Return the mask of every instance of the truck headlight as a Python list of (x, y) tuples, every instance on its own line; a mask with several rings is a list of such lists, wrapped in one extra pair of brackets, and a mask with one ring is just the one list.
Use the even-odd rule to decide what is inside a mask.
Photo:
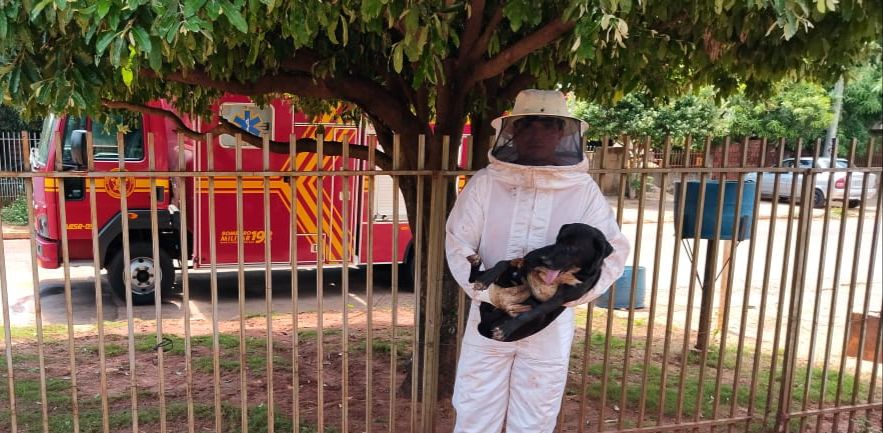
[(49, 237), (48, 224), (48, 219), (46, 215), (42, 214), (37, 217), (35, 225), (36, 233), (40, 236), (47, 238)]

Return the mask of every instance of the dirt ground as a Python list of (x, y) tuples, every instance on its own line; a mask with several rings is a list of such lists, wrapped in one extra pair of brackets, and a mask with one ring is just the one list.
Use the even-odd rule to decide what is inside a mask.
[[(296, 333), (290, 316), (275, 316), (272, 321), (273, 375), (267, 374), (267, 319), (260, 317), (218, 323), (220, 371), (214, 375), (211, 338), (213, 330), (212, 322), (194, 321), (190, 325), (192, 340), (190, 381), (182, 338), (185, 334), (183, 320), (165, 320), (161, 331), (170, 337), (171, 344), (163, 347), (162, 368), (155, 344), (156, 322), (135, 322), (134, 389), (140, 415), (139, 431), (160, 432), (160, 405), (166, 405), (165, 424), (169, 432), (188, 432), (187, 402), (191, 400), (194, 410), (193, 424), (197, 432), (214, 431), (219, 419), (221, 432), (240, 432), (243, 401), (248, 408), (248, 432), (267, 432), (268, 384), (272, 382), (275, 431), (292, 431), (295, 417), (301, 432), (318, 432), (320, 421), (325, 432), (411, 431), (413, 400), (399, 394), (399, 387), (407, 373), (412, 344), (412, 315), (400, 311), (396, 318), (396, 344), (392, 344), (392, 318), (388, 312), (375, 311), (371, 317), (372, 344), (370, 368), (366, 342), (368, 322), (363, 312), (349, 315), (347, 349), (343, 348), (342, 315), (334, 312), (321, 315), (323, 345), (318, 344), (317, 326), (320, 318), (314, 313), (299, 313)], [(101, 431), (101, 394), (108, 398), (111, 432), (131, 431), (132, 386), (127, 327), (116, 324), (106, 330), (106, 392), (102, 386), (97, 336), (94, 330), (79, 331), (74, 341), (77, 397), (82, 432)], [(598, 384), (601, 374), (595, 369), (604, 358), (593, 338), (586, 364), (588, 376), (583, 375), (583, 330), (577, 335), (559, 429), (564, 432), (580, 431), (578, 423), (583, 419), (585, 431), (596, 431), (602, 422), (606, 431), (637, 427), (641, 411), (630, 395), (625, 407), (609, 393), (602, 421), (600, 414), (601, 399), (580, 390), (584, 376), (590, 386)], [(55, 335), (44, 345), (45, 377), (54, 379), (48, 388), (50, 424), (68, 432), (71, 409), (70, 349), (65, 334)], [(19, 431), (40, 431), (40, 395), (19, 390), (19, 386), (40, 380), (36, 342), (19, 337), (12, 349), (14, 363)], [(642, 379), (633, 366), (643, 365), (646, 330), (634, 329), (628, 382), (640, 384)], [(672, 354), (665, 361), (657, 350), (651, 352), (648, 365), (668, 364), (672, 369), (669, 382), (679, 379), (674, 368), (681, 365), (680, 348), (682, 336), (674, 336)], [(451, 432), (455, 414), (448, 399), (441, 399), (435, 414), (437, 432)], [(625, 362), (624, 349), (618, 346), (610, 351), (608, 362), (611, 374), (607, 384), (613, 389), (621, 379), (621, 374), (613, 378)], [(0, 420), (9, 417), (6, 384), (0, 384)], [(245, 328), (245, 374), (240, 369), (239, 326)], [(655, 329), (652, 346), (659, 347), (664, 343), (664, 326)], [(604, 328), (606, 314), (596, 314), (592, 325), (595, 333)], [(628, 330), (620, 320), (613, 320), (613, 335), (625, 336)], [(656, 425), (655, 411), (647, 409), (642, 426)], [(721, 401), (718, 417), (729, 417), (729, 402)], [(877, 411), (867, 432), (879, 431), (880, 415)], [(832, 431), (831, 416), (827, 416), (818, 432)], [(660, 385), (650, 380), (646, 393), (657, 393)], [(737, 407), (733, 417), (747, 416), (747, 408)], [(846, 416), (841, 416), (838, 431), (847, 431)], [(702, 373), (711, 377), (719, 371), (712, 365)], [(0, 432), (12, 431), (7, 423), (0, 421)], [(751, 380), (742, 378), (739, 387), (748, 388)], [(674, 423), (673, 417), (663, 416), (662, 424)], [(722, 384), (734, 380), (724, 371)], [(814, 418), (806, 431), (815, 431)], [(752, 367), (745, 359), (744, 372)], [(216, 412), (216, 397), (221, 405)]]

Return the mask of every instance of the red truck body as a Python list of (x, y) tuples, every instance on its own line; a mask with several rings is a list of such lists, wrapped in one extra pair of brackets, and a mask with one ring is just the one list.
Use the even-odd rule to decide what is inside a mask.
[[(153, 189), (149, 178), (129, 178), (124, 192), (118, 177), (95, 178), (97, 220), (92, 221), (88, 184), (84, 178), (35, 177), (34, 200), (39, 266), (54, 269), (62, 264), (60, 183), (65, 191), (64, 209), (70, 262), (92, 262), (92, 223), (98, 224), (99, 263), (108, 270), (112, 286), (125, 287), (114, 281), (114, 260), (122, 256), (121, 195), (126, 194), (130, 242), (152, 244), (150, 217), (150, 193), (156, 194), (160, 230), (158, 242), (164, 254), (196, 268), (211, 265), (211, 208), (214, 212), (215, 263), (220, 266), (238, 265), (236, 208), (241, 203), (243, 213), (244, 264), (265, 264), (265, 240), (271, 239), (271, 263), (290, 264), (291, 214), (296, 213), (297, 261), (298, 265), (317, 265), (319, 242), (324, 246), (324, 264), (339, 264), (348, 248), (351, 266), (365, 262), (370, 247), (374, 264), (406, 261), (411, 238), (403, 199), (399, 201), (399, 223), (394, 225), (390, 205), (393, 192), (388, 177), (376, 180), (374, 214), (368, 215), (369, 193), (360, 176), (348, 177), (350, 196), (344, 199), (343, 176), (323, 177), (320, 190), (317, 176), (296, 177), (294, 196), (287, 176), (269, 176), (269, 209), (264, 207), (264, 177), (245, 176), (242, 180), (242, 194), (238, 196), (236, 176), (214, 177), (214, 195), (209, 194), (209, 177), (185, 177), (183, 192), (178, 190), (175, 178), (156, 177)], [(324, 130), (324, 139), (363, 145), (375, 142), (360, 125), (342, 122), (334, 114), (311, 119), (293, 110), (287, 102), (278, 99), (264, 108), (254, 105), (246, 97), (226, 96), (214, 107), (214, 116), (222, 115), (248, 132), (267, 131), (274, 140), (287, 141), (291, 135), (309, 138)], [(40, 145), (32, 159), (35, 172), (51, 172), (55, 170), (57, 146), (61, 146), (65, 170), (86, 170), (71, 161), (86, 130), (93, 135), (94, 172), (118, 171), (119, 163), (115, 134), (109, 134), (96, 122), (71, 116), (51, 116), (46, 119)], [(134, 127), (125, 136), (125, 171), (149, 171), (150, 142), (153, 146), (155, 171), (178, 171), (178, 139), (173, 122), (161, 115), (143, 115), (140, 128)], [(185, 171), (236, 171), (235, 137), (221, 135), (210, 142), (185, 140)], [(341, 156), (324, 156), (320, 162), (316, 153), (298, 153), (294, 161), (287, 154), (269, 154), (269, 171), (302, 171), (343, 169)], [(263, 171), (263, 150), (246, 145), (240, 148), (242, 172)], [(180, 213), (175, 212), (182, 194), (186, 195), (187, 215), (185, 227), (180, 227)], [(180, 230), (187, 230), (189, 258), (180, 259)], [(366, 162), (351, 158), (346, 169), (365, 169)], [(373, 245), (368, 245), (365, 234), (371, 220), (373, 224)], [(264, 213), (270, 212), (270, 233), (265, 232)], [(393, 230), (399, 230), (398, 245), (393, 245)], [(133, 256), (131, 268), (134, 279), (138, 269)], [(154, 281), (155, 276), (144, 274), (141, 282)], [(321, 206), (322, 235), (319, 239), (319, 206)], [(343, 244), (343, 231), (350, 233), (348, 245)], [(152, 254), (141, 254), (142, 259), (152, 263)], [(154, 105), (170, 109), (161, 102)]]

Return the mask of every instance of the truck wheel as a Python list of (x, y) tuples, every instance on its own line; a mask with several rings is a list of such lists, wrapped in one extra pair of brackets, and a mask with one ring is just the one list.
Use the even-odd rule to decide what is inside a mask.
[(413, 240), (410, 240), (406, 248), (404, 260), (399, 265), (399, 288), (405, 291), (411, 292), (414, 291), (414, 267), (415, 263), (414, 254), (414, 247)]
[(813, 208), (824, 208), (826, 203), (824, 192), (820, 189), (816, 188), (813, 195)]
[[(171, 258), (164, 249), (159, 248), (159, 267), (155, 266), (153, 258), (152, 245), (144, 242), (137, 242), (130, 245), (130, 258), (129, 265), (131, 280), (132, 301), (134, 305), (145, 305), (154, 303), (154, 292), (158, 286), (161, 292), (170, 293), (175, 276)], [(108, 277), (113, 290), (125, 300), (125, 274), (123, 249), (119, 249), (108, 264)]]

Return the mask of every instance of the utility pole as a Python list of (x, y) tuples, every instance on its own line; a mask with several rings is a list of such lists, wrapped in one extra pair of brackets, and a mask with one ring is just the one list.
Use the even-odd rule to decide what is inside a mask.
[(831, 158), (836, 151), (835, 145), (841, 112), (844, 87), (844, 79), (842, 74), (841, 74), (833, 89), (832, 104), (833, 117), (829, 125), (826, 135), (823, 156)]

